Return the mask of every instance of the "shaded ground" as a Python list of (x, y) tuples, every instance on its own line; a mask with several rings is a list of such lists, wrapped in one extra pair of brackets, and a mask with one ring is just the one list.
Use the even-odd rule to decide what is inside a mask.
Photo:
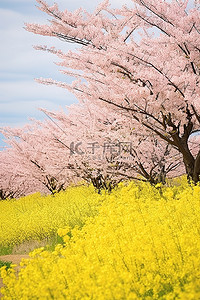
[[(19, 271), (19, 264), (22, 259), (25, 258), (25, 259), (30, 258), (29, 255), (21, 255), (17, 254), (15, 255), (8, 255), (0, 256), (0, 260), (3, 261), (8, 261), (13, 263), (14, 264), (18, 265), (18, 267), (16, 267)], [(1, 288), (2, 287), (3, 287), (2, 279), (0, 277), (0, 290)], [(2, 297), (2, 295), (0, 292), (0, 297)]]

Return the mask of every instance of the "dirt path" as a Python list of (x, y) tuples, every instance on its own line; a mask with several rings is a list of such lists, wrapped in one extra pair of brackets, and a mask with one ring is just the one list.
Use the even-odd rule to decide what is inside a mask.
[[(2, 261), (6, 261), (11, 262), (14, 264), (18, 265), (17, 269), (19, 269), (19, 264), (22, 259), (25, 258), (25, 259), (30, 258), (29, 255), (3, 255), (5, 256), (0, 256), (0, 260)], [(2, 287), (3, 287), (2, 279), (0, 277), (0, 290), (1, 288)], [(2, 295), (0, 292), (0, 297), (1, 299)]]

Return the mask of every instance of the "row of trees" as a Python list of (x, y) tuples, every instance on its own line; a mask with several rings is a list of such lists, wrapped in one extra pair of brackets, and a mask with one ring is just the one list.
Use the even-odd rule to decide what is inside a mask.
[(67, 89), (76, 95), (81, 102), (68, 108), (68, 113), (43, 111), (48, 118), (44, 122), (35, 121), (21, 129), (4, 128), (2, 131), (11, 147), (1, 153), (1, 197), (13, 196), (35, 190), (55, 192), (65, 188), (69, 184), (83, 179), (94, 184), (99, 191), (103, 188), (110, 189), (120, 181), (126, 179), (146, 180), (154, 184), (165, 181), (167, 175), (171, 177), (186, 173), (190, 181), (198, 182), (200, 174), (200, 161), (199, 138), (193, 134), (200, 129), (199, 99), (200, 51), (200, 29), (199, 22), (200, 14), (197, 0), (193, 8), (189, 8), (188, 1), (174, 0), (167, 2), (163, 0), (134, 0), (132, 9), (124, 6), (120, 9), (112, 9), (107, 0), (103, 1), (92, 14), (80, 9), (74, 12), (60, 11), (57, 5), (49, 6), (45, 1), (37, 0), (39, 9), (51, 16), (50, 25), (26, 24), (26, 29), (37, 34), (56, 37), (64, 41), (78, 44), (79, 48), (74, 51), (63, 52), (54, 48), (49, 49), (45, 46), (37, 46), (36, 49), (52, 52), (59, 57), (63, 73), (76, 79), (70, 84), (49, 79), (37, 79), (44, 84), (53, 84)]
[(133, 179), (148, 181), (154, 184), (165, 181), (167, 174), (174, 176), (183, 172), (180, 158), (171, 146), (170, 147), (161, 141), (159, 141), (152, 135), (145, 136), (136, 134), (134, 126), (131, 120), (127, 124), (127, 117), (117, 112), (111, 113), (106, 107), (100, 111), (97, 106), (87, 102), (84, 104), (79, 104), (73, 105), (68, 108), (68, 115), (64, 111), (56, 112), (50, 112), (42, 109), (48, 118), (43, 121), (34, 120), (29, 124), (20, 129), (16, 128), (5, 128), (1, 131), (6, 138), (7, 143), (10, 147), (7, 150), (0, 152), (1, 158), (1, 184), (2, 198), (19, 196), (36, 191), (47, 192), (53, 193), (62, 190), (72, 183), (76, 183), (82, 179), (89, 183), (92, 183), (99, 192), (103, 189), (111, 190), (114, 186), (122, 180)]

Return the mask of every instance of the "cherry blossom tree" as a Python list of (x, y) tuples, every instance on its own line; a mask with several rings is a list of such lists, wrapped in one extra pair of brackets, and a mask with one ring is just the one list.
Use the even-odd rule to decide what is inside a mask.
[(0, 179), (1, 177), (0, 186), (0, 199), (3, 200), (7, 199), (18, 198), (25, 195), (33, 193), (37, 191), (46, 192), (46, 191), (40, 181), (36, 180), (35, 178), (31, 176), (30, 172), (27, 172), (26, 167), (24, 170), (23, 166), (19, 160), (14, 149), (8, 149), (0, 152)]
[[(6, 141), (11, 149), (6, 150), (4, 153), (6, 160), (2, 160), (2, 164), (6, 161), (7, 166), (6, 170), (2, 165), (2, 170), (5, 170), (7, 174), (5, 178), (12, 177), (19, 177), (17, 184), (24, 182), (27, 182), (33, 187), (28, 189), (28, 193), (37, 191), (44, 192), (50, 192), (53, 194), (60, 191), (73, 182), (72, 178), (69, 173), (69, 170), (66, 170), (63, 156), (59, 154), (59, 151), (54, 144), (52, 145), (49, 137), (49, 133), (43, 128), (33, 121), (32, 123), (21, 128), (16, 128), (4, 127), (1, 131), (7, 139)], [(16, 165), (16, 168), (12, 167)], [(58, 156), (59, 158), (59, 164), (58, 161)], [(32, 185), (29, 183), (32, 182)]]
[(145, 136), (136, 133), (132, 119), (127, 122), (127, 117), (118, 112), (112, 112), (104, 106), (99, 112), (98, 106), (87, 102), (82, 105), (80, 104), (71, 105), (68, 109), (68, 115), (63, 112), (50, 112), (43, 110), (52, 121), (47, 125), (54, 138), (66, 149), (64, 150), (72, 155), (68, 157), (70, 167), (76, 171), (76, 175), (95, 185), (95, 187), (102, 187), (110, 189), (122, 180), (129, 179), (145, 180), (153, 184), (160, 182), (164, 183), (167, 175), (172, 176), (177, 176), (183, 173), (180, 157), (170, 145), (167, 145), (153, 135)]
[(67, 115), (64, 111), (54, 112), (49, 112), (44, 109), (40, 109), (49, 117), (43, 121), (32, 120), (32, 122), (22, 128), (12, 128), (6, 127), (0, 131), (6, 136), (9, 147), (6, 151), (2, 152), (0, 172), (3, 171), (2, 178), (2, 198), (15, 197), (37, 191), (54, 193), (64, 189), (72, 183), (76, 183), (82, 179), (88, 183), (93, 184), (99, 193), (104, 189), (110, 191), (122, 180), (127, 180), (134, 179), (147, 181), (153, 184), (160, 182), (164, 183), (167, 175), (172, 176), (179, 174), (182, 170), (180, 158), (171, 146), (167, 146), (152, 135), (146, 136), (141, 136), (135, 133), (134, 125), (131, 119), (127, 124), (127, 117), (118, 112), (112, 112), (105, 107), (98, 111), (98, 106), (88, 102), (87, 103), (71, 105), (68, 109)]
[(200, 174), (200, 151), (194, 155), (189, 147), (189, 139), (192, 134), (200, 129), (199, 81), (200, 67), (200, 51), (199, 0), (194, 7), (190, 8), (187, 0), (134, 0), (132, 7), (123, 6), (119, 9), (111, 8), (108, 0), (102, 2), (92, 14), (80, 9), (72, 13), (68, 10), (60, 11), (57, 4), (50, 6), (43, 0), (36, 0), (39, 5), (39, 9), (49, 15), (51, 19), (49, 25), (26, 24), (26, 29), (34, 33), (46, 36), (53, 36), (65, 42), (76, 43), (80, 47), (75, 51), (70, 51), (66, 53), (53, 47), (49, 49), (45, 46), (37, 46), (36, 49), (48, 51), (57, 55), (60, 59), (58, 65), (63, 68), (62, 72), (68, 76), (75, 78), (71, 85), (66, 82), (60, 82), (50, 79), (38, 79), (39, 82), (46, 84), (55, 84), (72, 92), (82, 101), (88, 100), (99, 105), (100, 109), (107, 107), (112, 111), (117, 110), (134, 121), (135, 132), (144, 136), (153, 135), (180, 153), (189, 179), (198, 182)]

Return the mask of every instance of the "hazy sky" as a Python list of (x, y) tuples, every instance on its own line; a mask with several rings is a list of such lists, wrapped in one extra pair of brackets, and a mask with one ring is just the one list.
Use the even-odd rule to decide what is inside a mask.
[[(54, 55), (33, 49), (33, 45), (43, 45), (54, 46), (66, 50), (73, 46), (53, 38), (43, 37), (27, 32), (24, 28), (24, 23), (28, 22), (45, 23), (48, 17), (47, 15), (36, 8), (37, 2), (34, 0), (0, 0), (0, 96), (0, 127), (5, 126), (19, 127), (28, 122), (29, 117), (33, 117), (39, 119), (43, 119), (43, 115), (37, 108), (42, 107), (52, 110), (55, 110), (75, 102), (76, 98), (66, 90), (57, 87), (49, 86), (45, 86), (35, 82), (33, 78), (43, 77), (66, 81), (68, 80), (65, 76), (59, 73), (59, 67), (54, 64), (57, 59)], [(56, 1), (61, 9), (66, 9), (73, 10), (82, 7), (88, 10), (93, 10), (101, 0), (60, 0)], [(116, 6), (126, 3), (130, 4), (132, 0), (112, 0), (111, 2)], [(0, 134), (0, 148), (4, 145)], [(53, 4), (53, 0), (47, 0), (48, 3)]]

